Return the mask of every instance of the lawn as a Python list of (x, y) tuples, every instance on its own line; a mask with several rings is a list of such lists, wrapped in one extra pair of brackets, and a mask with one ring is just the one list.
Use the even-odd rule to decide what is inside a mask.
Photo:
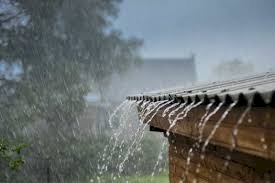
[(157, 176), (154, 176), (151, 182), (151, 176), (137, 176), (125, 177), (121, 179), (114, 182), (115, 183), (126, 183), (124, 182), (133, 183), (151, 183), (149, 182), (154, 183), (168, 183), (169, 181), (168, 176), (166, 175), (161, 175)]
[[(169, 181), (168, 175), (164, 174), (162, 175), (158, 175), (153, 177), (153, 179), (151, 179), (151, 176), (129, 176), (120, 178), (115, 180), (111, 180), (110, 178), (106, 177), (103, 179), (101, 179), (100, 183), (168, 183)], [(91, 181), (91, 183), (97, 183), (98, 181), (94, 180), (96, 181)]]

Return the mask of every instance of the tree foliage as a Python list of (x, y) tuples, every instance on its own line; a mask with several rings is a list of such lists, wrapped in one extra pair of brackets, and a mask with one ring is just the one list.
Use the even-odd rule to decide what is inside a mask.
[[(31, 135), (33, 125), (40, 124), (46, 125), (47, 133), (51, 133), (54, 140), (49, 143), (62, 142), (62, 137), (71, 138), (75, 136), (78, 118), (85, 106), (85, 97), (91, 88), (101, 84), (111, 76), (113, 72), (121, 73), (138, 60), (138, 49), (141, 44), (140, 40), (134, 38), (130, 39), (123, 38), (121, 32), (112, 28), (111, 20), (117, 16), (120, 0), (45, 0), (41, 1), (33, 0), (2, 0), (0, 14), (0, 61), (1, 65), (0, 102), (0, 131), (2, 139), (13, 139), (30, 137), (31, 148), (37, 147), (35, 152), (43, 151)], [(56, 155), (52, 152), (52, 158)]]
[(5, 162), (8, 164), (6, 165), (0, 165), (1, 169), (8, 167), (12, 170), (17, 170), (24, 162), (24, 161), (21, 155), (22, 150), (25, 146), (25, 144), (11, 143), (9, 142), (5, 139), (0, 139), (0, 156), (1, 162)]

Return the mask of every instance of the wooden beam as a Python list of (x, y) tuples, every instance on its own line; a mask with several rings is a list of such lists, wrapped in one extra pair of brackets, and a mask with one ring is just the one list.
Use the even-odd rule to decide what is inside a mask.
[[(268, 160), (262, 160), (257, 157), (244, 154), (237, 152), (231, 152), (225, 149), (221, 148), (217, 146), (209, 145), (206, 152), (203, 155), (204, 159), (201, 159), (201, 152), (197, 149), (193, 149), (191, 157), (189, 151), (194, 141), (178, 135), (173, 135), (169, 137), (169, 159), (170, 177), (172, 181), (175, 176), (182, 181), (187, 180), (187, 182), (193, 182), (195, 179), (198, 182), (205, 182), (210, 183), (214, 182), (229, 183), (233, 182), (236, 183), (243, 183), (247, 182), (252, 183), (263, 183), (272, 180), (272, 176), (275, 172), (275, 162), (268, 162)], [(190, 160), (190, 164), (188, 166), (187, 160), (189, 156)], [(228, 155), (230, 155), (230, 159), (227, 159)]]
[[(236, 124), (246, 108), (242, 107), (237, 107), (232, 110), (217, 129), (213, 136), (210, 143), (223, 147), (230, 148), (232, 147), (232, 143), (235, 138), (236, 145), (235, 150), (268, 159), (275, 160), (275, 108), (269, 107), (258, 107), (252, 108), (249, 112), (244, 118), (242, 124), (239, 125), (238, 129), (238, 133), (234, 139), (233, 132)], [(192, 109), (185, 118), (177, 121), (175, 125), (171, 130), (171, 132), (177, 134), (197, 140), (199, 138), (199, 134), (200, 129), (198, 125), (202, 117), (205, 113), (205, 106), (199, 106), (199, 107)], [(217, 121), (220, 119), (227, 107), (222, 107), (216, 114), (212, 116), (206, 124), (202, 134), (202, 140), (205, 141), (212, 131)], [(166, 117), (162, 117), (163, 111), (165, 109), (160, 109), (149, 124), (149, 125), (159, 129), (167, 130), (170, 126), (168, 118), (168, 114)], [(215, 107), (213, 107), (210, 112), (214, 110)], [(177, 114), (172, 116), (172, 120)], [(148, 119), (151, 117), (150, 115), (146, 118)]]

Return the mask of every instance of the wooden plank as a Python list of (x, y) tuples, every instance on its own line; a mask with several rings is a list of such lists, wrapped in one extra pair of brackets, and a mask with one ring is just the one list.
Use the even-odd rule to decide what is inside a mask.
[[(254, 181), (252, 171), (247, 171), (240, 169), (241, 165), (239, 166), (235, 164), (231, 163), (230, 164), (230, 170), (225, 171), (221, 171), (225, 162), (224, 160), (208, 155), (206, 155), (204, 160), (200, 160), (199, 157), (199, 154), (195, 153), (195, 156), (198, 156), (198, 157), (194, 157), (192, 158), (189, 166), (187, 166), (187, 154), (183, 158), (182, 156), (175, 153), (171, 153), (170, 156), (170, 162), (175, 165), (176, 174), (185, 174), (187, 168), (189, 173), (190, 172), (197, 174), (205, 179), (209, 180), (209, 182), (217, 182), (218, 180), (218, 175), (222, 175), (222, 178), (218, 181), (225, 182), (236, 182), (240, 183), (244, 182), (238, 179), (240, 179), (240, 175), (245, 175), (241, 177), (246, 179), (247, 181), (253, 183)], [(250, 174), (246, 175), (246, 173), (247, 172)], [(200, 166), (200, 168), (197, 167)]]
[[(206, 149), (205, 152), (219, 158), (223, 159), (227, 159), (229, 155), (233, 161), (240, 164), (250, 167), (254, 169), (260, 173), (261, 172), (274, 172), (275, 170), (275, 161), (271, 161), (260, 157), (244, 153), (237, 151), (230, 151), (229, 149), (218, 146), (211, 144), (209, 144)], [(169, 136), (169, 144), (175, 144), (175, 148), (180, 149), (189, 149), (195, 146), (193, 146), (196, 141), (190, 138), (175, 134), (173, 134)], [(201, 153), (200, 149), (199, 148), (195, 148), (195, 150)]]
[(181, 176), (179, 176), (176, 174), (172, 174), (170, 179), (169, 180), (170, 183), (195, 183), (193, 182), (202, 183), (214, 183), (209, 181), (210, 180), (206, 180), (204, 179), (199, 177), (191, 172), (190, 172), (188, 176), (185, 178)]
[[(269, 159), (275, 160), (275, 114), (275, 108), (269, 107), (263, 108), (259, 107), (257, 108), (253, 108), (244, 119), (242, 124), (238, 127), (238, 133), (236, 137), (236, 150), (246, 153)], [(223, 147), (230, 148), (232, 147), (233, 134), (233, 130), (238, 120), (242, 114), (245, 108), (234, 108), (221, 124), (215, 133), (211, 141), (212, 144), (215, 144)], [(176, 125), (171, 130), (171, 132), (195, 139), (198, 139), (199, 133), (198, 123), (205, 112), (205, 106), (201, 106), (194, 109), (190, 111), (185, 119), (177, 121)], [(169, 127), (168, 116), (162, 118), (163, 109), (161, 109), (155, 116), (150, 123), (151, 126), (162, 129), (167, 130)], [(227, 109), (224, 107), (207, 122), (203, 132), (203, 141), (208, 137), (217, 121), (218, 121), (223, 113)]]
[[(188, 173), (186, 172), (187, 168), (186, 164), (186, 160), (176, 157), (175, 156), (171, 162), (177, 164), (181, 163), (181, 165), (178, 165), (176, 169), (176, 172), (174, 172), (174, 175), (178, 176), (181, 175), (182, 181), (186, 180), (189, 182), (202, 182), (211, 183), (215, 182), (226, 183), (233, 183), (231, 182), (238, 183), (245, 183), (242, 181), (240, 181), (236, 179), (234, 179), (224, 174), (222, 174), (219, 172), (215, 171), (212, 169), (208, 169), (204, 167), (200, 167), (199, 172), (196, 171), (196, 164), (195, 164), (191, 162), (189, 166), (188, 167)], [(220, 175), (220, 178), (218, 178), (218, 175)]]
[[(190, 162), (190, 166), (187, 166), (187, 162), (188, 152), (191, 146), (187, 146), (188, 142), (183, 144), (180, 140), (179, 142), (177, 137), (173, 144), (170, 140), (169, 152), (169, 156), (170, 174), (182, 177), (190, 177), (189, 172), (187, 175), (185, 174), (187, 167), (190, 172), (198, 178), (211, 182), (221, 182), (228, 183), (232, 182), (241, 183), (243, 182), (256, 183), (268, 182), (269, 178), (270, 170), (266, 169), (268, 170), (260, 169), (258, 172), (254, 167), (239, 163), (235, 162), (236, 158), (233, 154), (231, 160), (229, 161), (216, 155), (213, 151), (208, 151), (205, 155), (203, 161), (200, 157), (201, 153), (197, 151), (193, 151), (193, 155)], [(250, 157), (250, 161), (257, 161), (257, 158)], [(224, 166), (226, 162), (228, 162), (228, 166)], [(192, 180), (195, 177), (191, 176)], [(200, 166), (199, 171), (197, 170)], [(274, 167), (273, 172), (274, 174)]]
[[(275, 129), (275, 123), (270, 123), (271, 121), (275, 121), (275, 116), (274, 107), (252, 107), (249, 112), (245, 117), (241, 126), (245, 127), (247, 126), (260, 128), (264, 128)], [(248, 107), (236, 107), (232, 109), (227, 118), (223, 121), (224, 125), (229, 124), (230, 126), (235, 125), (235, 124), (238, 120), (242, 114), (247, 108)], [(190, 113), (189, 117), (192, 119), (197, 121), (200, 120), (201, 116), (203, 116), (205, 112), (205, 106), (201, 106), (191, 110)], [(222, 107), (217, 114), (210, 118), (210, 123), (214, 123), (217, 121), (227, 108), (228, 107)]]

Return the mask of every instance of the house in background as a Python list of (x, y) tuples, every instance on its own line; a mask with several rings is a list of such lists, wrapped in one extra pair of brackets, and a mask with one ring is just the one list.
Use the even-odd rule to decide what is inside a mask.
[(109, 101), (120, 101), (124, 100), (126, 95), (137, 93), (141, 93), (165, 88), (169, 88), (177, 86), (188, 86), (193, 84), (197, 81), (197, 77), (195, 59), (195, 55), (192, 54), (190, 57), (182, 58), (145, 58), (141, 64), (131, 68), (125, 73), (121, 76), (117, 75), (113, 75), (110, 87), (106, 94)]

